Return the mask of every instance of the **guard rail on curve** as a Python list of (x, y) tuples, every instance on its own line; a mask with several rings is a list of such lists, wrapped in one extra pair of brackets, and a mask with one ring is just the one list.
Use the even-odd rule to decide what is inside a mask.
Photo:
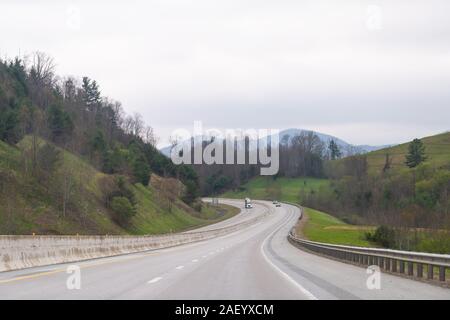
[[(339, 245), (316, 242), (303, 239), (296, 237), (295, 228), (292, 228), (289, 234), (288, 239), (294, 246), (303, 248), (313, 252), (340, 260), (359, 265), (366, 266), (377, 265), (382, 270), (395, 274), (399, 274), (411, 277), (416, 279), (437, 280), (442, 284), (449, 284), (446, 280), (446, 273), (450, 268), (450, 255), (403, 251), (386, 249), (360, 247)], [(300, 208), (303, 217), (303, 208), (297, 205), (289, 203)]]
[(256, 223), (264, 218), (268, 214), (266, 213), (251, 219), (233, 225), (207, 231), (141, 236), (38, 236), (20, 236), (8, 235), (0, 236), (0, 272), (47, 265), (72, 262), (146, 251), (171, 247), (184, 244), (211, 239), (217, 237), (229, 234), (242, 229)]

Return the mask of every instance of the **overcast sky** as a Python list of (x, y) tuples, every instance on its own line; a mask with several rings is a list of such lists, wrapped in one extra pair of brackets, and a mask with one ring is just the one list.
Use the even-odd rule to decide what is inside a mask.
[(163, 145), (173, 129), (180, 128), (191, 129), (195, 120), (203, 121), (204, 126), (222, 128), (307, 128), (334, 135), (355, 144), (389, 144), (450, 130), (450, 1), (446, 0), (312, 0), (308, 1), (296, 0), (212, 0), (78, 1), (0, 0), (0, 55), (11, 57), (41, 50), (54, 57), (59, 75), (88, 76), (98, 81), (103, 94), (122, 102), (126, 112), (140, 112), (148, 124), (153, 126)]

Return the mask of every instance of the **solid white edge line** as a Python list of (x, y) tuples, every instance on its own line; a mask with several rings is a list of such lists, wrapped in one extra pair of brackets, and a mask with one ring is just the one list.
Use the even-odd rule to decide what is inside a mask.
[(275, 230), (265, 238), (260, 248), (261, 253), (264, 258), (274, 270), (278, 271), (284, 278), (290, 282), (300, 290), (303, 294), (307, 296), (308, 299), (313, 300), (318, 300), (318, 298), (316, 297), (309, 291), (297, 282), (286, 273), (283, 271), (270, 260), (267, 256), (264, 251), (264, 247), (269, 238), (275, 233), (281, 229), (284, 225), (281, 225), (280, 227)]

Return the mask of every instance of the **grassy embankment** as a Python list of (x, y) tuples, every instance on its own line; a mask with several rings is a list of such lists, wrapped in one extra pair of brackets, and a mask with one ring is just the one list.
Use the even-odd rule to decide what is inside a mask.
[(298, 203), (300, 199), (299, 198), (300, 191), (310, 192), (313, 191), (317, 191), (322, 187), (326, 187), (329, 185), (329, 181), (325, 179), (305, 178), (280, 178), (274, 179), (271, 177), (258, 176), (242, 186), (241, 186), (240, 190), (226, 192), (221, 196), (227, 198), (243, 198), (248, 197), (254, 199), (258, 199), (271, 200), (276, 199), (282, 201), (294, 202)]
[[(12, 146), (0, 141), (0, 234), (138, 234), (152, 234), (181, 231), (214, 223), (227, 218), (237, 213), (234, 208), (225, 206), (214, 208), (204, 205), (202, 212), (198, 212), (183, 203), (180, 199), (176, 198), (168, 209), (166, 201), (162, 201), (160, 192), (152, 186), (145, 187), (140, 184), (132, 185), (132, 190), (137, 201), (136, 208), (137, 213), (125, 227), (117, 224), (111, 211), (105, 207), (100, 185), (102, 179), (106, 176), (82, 159), (66, 151), (61, 151), (62, 156), (55, 171), (43, 181), (38, 181), (31, 173), (29, 162), (30, 157), (29, 152), (31, 141), (28, 136), (16, 146)], [(67, 194), (69, 199), (65, 216), (62, 212), (63, 187), (71, 185)], [(38, 145), (41, 147), (47, 142), (40, 140)]]
[[(386, 154), (389, 154), (391, 161), (391, 166), (394, 173), (397, 171), (409, 170), (405, 163), (405, 158), (408, 152), (409, 143), (405, 143), (393, 147), (384, 149), (369, 153), (367, 155), (369, 173), (373, 174), (377, 174), (381, 173), (385, 163)], [(445, 167), (449, 168), (450, 164), (450, 133), (444, 133), (438, 135), (427, 137), (421, 139), (426, 149), (426, 153), (427, 159), (426, 163), (436, 168), (440, 168)]]
[(304, 226), (298, 225), (297, 228), (297, 234), (301, 234), (306, 238), (313, 241), (335, 244), (358, 246), (371, 247), (375, 245), (365, 239), (365, 233), (373, 231), (376, 227), (349, 225), (330, 215), (313, 209), (306, 208), (305, 211), (307, 221)]

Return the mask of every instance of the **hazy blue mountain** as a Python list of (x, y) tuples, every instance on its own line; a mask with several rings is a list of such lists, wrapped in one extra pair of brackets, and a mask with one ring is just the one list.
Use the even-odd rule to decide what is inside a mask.
[[(343, 156), (348, 156), (358, 154), (362, 154), (370, 152), (389, 147), (389, 145), (378, 146), (362, 145), (353, 145), (337, 137), (330, 135), (314, 131), (313, 131), (327, 147), (331, 140), (333, 140), (337, 143), (343, 154)], [(311, 132), (311, 130), (298, 129), (294, 128), (289, 128), (291, 129), (281, 130), (279, 136), (280, 142), (283, 141), (283, 138), (286, 137), (285, 139), (287, 143), (291, 142), (292, 138), (301, 134)], [(167, 156), (171, 156), (170, 155), (171, 146), (167, 146), (160, 149), (163, 154)], [(198, 137), (195, 139), (200, 140), (200, 138)], [(270, 136), (269, 139), (270, 142)]]
[(299, 135), (303, 133), (314, 132), (321, 140), (327, 147), (331, 140), (333, 140), (337, 143), (343, 154), (343, 156), (347, 156), (357, 154), (362, 154), (382, 149), (390, 146), (387, 145), (380, 146), (360, 145), (353, 145), (337, 137), (330, 135), (310, 130), (298, 129), (293, 128), (280, 131), (280, 140), (281, 142), (286, 135), (288, 137), (287, 142), (290, 143), (292, 138)]

